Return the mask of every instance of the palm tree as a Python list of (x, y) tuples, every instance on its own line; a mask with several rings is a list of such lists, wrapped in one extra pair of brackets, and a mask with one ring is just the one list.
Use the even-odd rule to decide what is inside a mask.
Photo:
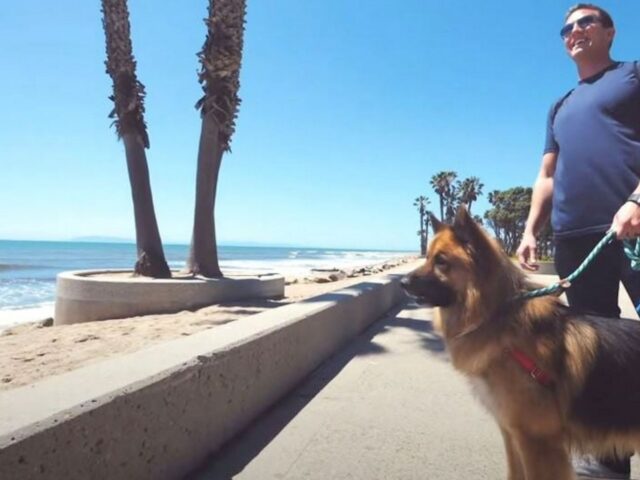
[(473, 176), (463, 180), (462, 183), (458, 181), (457, 190), (460, 203), (465, 203), (470, 214), (471, 212), (471, 206), (473, 202), (477, 200), (480, 195), (482, 195), (483, 184), (478, 177)]
[(430, 184), (439, 198), (440, 206), (440, 220), (444, 221), (445, 217), (445, 209), (450, 203), (452, 195), (451, 196), (454, 181), (457, 177), (457, 173), (452, 171), (442, 171), (432, 176)]
[(224, 152), (230, 150), (230, 140), (235, 128), (235, 121), (240, 100), (237, 94), (239, 89), (239, 74), (242, 56), (245, 10), (245, 0), (209, 0), (208, 16), (205, 20), (208, 30), (202, 50), (198, 54), (201, 65), (199, 79), (205, 95), (197, 102), (196, 107), (200, 109), (202, 121), (198, 157), (194, 222), (191, 246), (187, 266), (189, 272), (213, 278), (222, 277), (218, 259), (214, 220), (215, 200), (219, 170)]
[(418, 196), (414, 201), (413, 205), (417, 207), (419, 213), (420, 219), (420, 228), (418, 232), (420, 239), (421, 254), (423, 257), (426, 253), (427, 237), (426, 238), (427, 232), (426, 230), (427, 226), (425, 222), (426, 214), (427, 211), (426, 208), (430, 201), (426, 196)]
[(114, 103), (114, 108), (109, 116), (114, 122), (118, 136), (124, 142), (126, 158), (133, 201), (136, 235), (137, 259), (134, 269), (135, 274), (161, 278), (171, 277), (171, 273), (166, 262), (155, 214), (145, 150), (149, 145), (149, 140), (144, 119), (144, 87), (138, 80), (136, 74), (136, 63), (133, 56), (130, 32), (129, 15), (126, 0), (102, 0), (103, 25), (106, 38), (106, 70), (113, 80), (113, 94), (110, 98)]

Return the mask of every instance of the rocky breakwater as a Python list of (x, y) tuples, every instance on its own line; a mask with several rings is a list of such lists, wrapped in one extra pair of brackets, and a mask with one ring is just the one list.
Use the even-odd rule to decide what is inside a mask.
[(311, 269), (311, 275), (299, 278), (286, 278), (286, 285), (301, 283), (331, 283), (349, 278), (353, 278), (365, 276), (369, 276), (382, 273), (388, 270), (416, 260), (418, 256), (406, 256), (371, 265), (357, 267), (349, 269), (328, 268), (324, 269)]

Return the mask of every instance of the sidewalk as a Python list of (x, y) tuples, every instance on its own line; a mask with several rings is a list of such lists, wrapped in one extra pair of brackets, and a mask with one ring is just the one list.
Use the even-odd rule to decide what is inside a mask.
[[(251, 480), (328, 480), (385, 480), (389, 479), (490, 480), (506, 478), (505, 458), (500, 434), (492, 419), (474, 399), (464, 377), (453, 370), (441, 341), (431, 330), (431, 310), (407, 303), (380, 320), (337, 355), (331, 358), (301, 386), (210, 460), (206, 466), (190, 478), (194, 480), (242, 479)], [(621, 297), (624, 316), (636, 314), (628, 306)], [(553, 277), (540, 275), (540, 280), (546, 283)], [(633, 470), (638, 472), (638, 460), (634, 457)]]
[(494, 480), (506, 476), (500, 434), (492, 420), (473, 399), (463, 377), (454, 371), (448, 362), (442, 342), (431, 331), (431, 310), (406, 305), (376, 323), (348, 347), (325, 363), (306, 383), (256, 423), (250, 430), (223, 449), (195, 479), (332, 479), (435, 479), (444, 480), (481, 479)]

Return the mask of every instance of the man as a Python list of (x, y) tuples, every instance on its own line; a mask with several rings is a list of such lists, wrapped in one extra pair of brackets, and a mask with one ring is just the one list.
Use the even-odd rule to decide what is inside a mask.
[[(601, 8), (591, 4), (578, 4), (567, 12), (561, 36), (566, 51), (577, 67), (579, 81), (576, 87), (555, 103), (549, 113), (546, 142), (540, 171), (534, 185), (530, 211), (522, 241), (517, 252), (522, 268), (536, 270), (536, 234), (542, 229), (550, 213), (555, 242), (555, 265), (560, 278), (566, 277), (575, 270), (609, 229), (614, 229), (618, 240), (640, 236), (640, 76), (636, 62), (617, 62), (612, 60), (609, 52), (615, 35), (614, 24), (609, 14)], [(619, 317), (618, 287), (621, 280), (635, 305), (640, 301), (640, 279), (631, 270), (619, 240), (608, 245), (566, 292), (570, 306), (604, 316)], [(629, 459), (582, 460), (575, 470), (592, 478), (629, 478)]]

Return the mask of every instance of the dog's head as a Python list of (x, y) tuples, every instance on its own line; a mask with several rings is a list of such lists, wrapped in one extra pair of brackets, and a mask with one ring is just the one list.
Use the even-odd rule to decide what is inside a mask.
[(430, 216), (435, 235), (429, 246), (425, 264), (401, 280), (403, 288), (421, 304), (445, 308), (458, 307), (476, 319), (468, 321), (479, 321), (501, 301), (511, 295), (519, 281), (520, 275), (496, 242), (473, 220), (465, 207), (460, 207), (452, 225), (445, 224)]

